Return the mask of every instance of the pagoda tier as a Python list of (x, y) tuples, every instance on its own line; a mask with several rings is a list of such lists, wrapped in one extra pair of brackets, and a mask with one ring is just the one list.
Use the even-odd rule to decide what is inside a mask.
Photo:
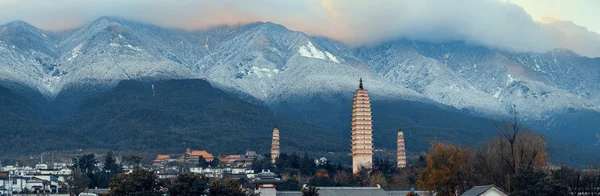
[(362, 78), (360, 81), (359, 89), (356, 90), (353, 101), (352, 114), (352, 121), (351, 125), (352, 133), (352, 146), (353, 168), (353, 172), (356, 173), (362, 168), (370, 169), (372, 164), (373, 149), (372, 146), (372, 122), (370, 101), (367, 90), (362, 87)]

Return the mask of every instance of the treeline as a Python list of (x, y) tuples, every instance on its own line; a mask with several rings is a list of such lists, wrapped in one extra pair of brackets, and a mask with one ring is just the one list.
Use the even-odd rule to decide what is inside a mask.
[(254, 172), (260, 172), (267, 169), (280, 175), (284, 183), (278, 186), (276, 190), (285, 191), (300, 191), (304, 184), (311, 186), (368, 186), (373, 187), (378, 185), (387, 190), (408, 190), (413, 187), (417, 187), (417, 181), (418, 177), (417, 172), (417, 167), (423, 167), (425, 163), (425, 158), (421, 157), (419, 162), (406, 168), (398, 169), (396, 163), (385, 159), (374, 159), (373, 167), (370, 169), (362, 169), (358, 174), (354, 175), (351, 169), (341, 164), (332, 164), (326, 161), (316, 164), (314, 158), (309, 157), (307, 153), (298, 153), (294, 152), (290, 154), (283, 153), (276, 159), (275, 164), (272, 163), (270, 155), (266, 154), (263, 158), (256, 160), (253, 165)]
[(435, 192), (438, 195), (459, 195), (476, 185), (496, 185), (512, 195), (549, 195), (568, 195), (572, 193), (584, 193), (588, 195), (600, 195), (600, 172), (584, 172), (567, 168), (556, 169), (548, 163), (548, 157), (545, 139), (540, 135), (534, 133), (521, 125), (517, 118), (497, 126), (498, 136), (489, 140), (485, 145), (474, 148), (456, 146), (450, 143), (432, 142), (430, 154), (426, 158), (426, 166), (419, 170), (418, 188), (424, 190)]

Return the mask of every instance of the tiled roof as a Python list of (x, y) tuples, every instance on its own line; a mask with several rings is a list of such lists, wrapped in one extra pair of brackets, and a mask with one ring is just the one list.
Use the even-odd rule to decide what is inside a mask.
[(507, 195), (504, 191), (494, 185), (487, 185), (483, 186), (475, 186), (463, 193), (461, 196), (479, 196), (491, 189), (495, 189), (496, 190), (502, 194)]
[(170, 159), (170, 155), (166, 154), (158, 154), (156, 160), (161, 160)]
[[(319, 188), (318, 192), (319, 196), (389, 196), (389, 194), (384, 190), (380, 188), (376, 187), (317, 187)], [(303, 194), (299, 191), (295, 192), (296, 191), (278, 191), (276, 196), (300, 196)]]
[(209, 153), (205, 150), (192, 150), (190, 154), (188, 155), (193, 156), (201, 156), (205, 158), (209, 157), (213, 157), (213, 155)]
[(222, 162), (227, 162), (231, 160), (232, 159), (240, 159), (241, 157), (241, 155), (228, 155), (222, 158), (221, 159)]
[(186, 154), (188, 154), (188, 158), (196, 159), (200, 157), (202, 157), (207, 161), (213, 161), (214, 158), (213, 155), (209, 153), (205, 150), (193, 150)]

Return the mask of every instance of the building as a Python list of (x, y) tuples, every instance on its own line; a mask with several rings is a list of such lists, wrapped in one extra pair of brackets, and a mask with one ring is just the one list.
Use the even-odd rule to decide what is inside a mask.
[(372, 128), (371, 109), (370, 102), (367, 90), (363, 88), (362, 78), (361, 77), (359, 87), (355, 93), (353, 101), (351, 130), (352, 128), (352, 145), (353, 173), (357, 173), (362, 167), (370, 169), (372, 165), (373, 150), (372, 145)]
[(226, 166), (233, 167), (248, 167), (252, 165), (254, 160), (256, 159), (256, 153), (253, 151), (247, 151), (246, 154), (242, 155), (222, 155), (220, 159), (219, 157), (220, 162), (225, 164)]
[[(391, 195), (380, 187), (317, 187), (319, 196), (389, 196)], [(298, 191), (279, 191), (276, 196), (303, 196), (302, 192)]]
[(509, 195), (502, 190), (494, 185), (486, 185), (484, 186), (475, 186), (463, 193), (461, 196), (507, 196)]
[(184, 157), (182, 157), (180, 158), (184, 158), (189, 162), (190, 162), (198, 164), (199, 162), (199, 158), (202, 157), (208, 162), (212, 162), (214, 159), (213, 155), (209, 153), (205, 150), (192, 150), (188, 148), (187, 147)]
[(284, 182), (279, 178), (278, 179), (276, 174), (271, 172), (268, 170), (263, 170), (261, 173), (257, 174), (255, 179), (252, 183), (256, 185), (257, 189), (256, 187), (255, 193), (257, 193), (261, 195), (262, 196), (276, 196), (277, 194), (276, 186)]
[(171, 159), (170, 155), (166, 154), (158, 154), (154, 161), (153, 160), (153, 165), (156, 166), (161, 166), (167, 164)]
[(280, 140), (279, 134), (279, 130), (276, 128), (274, 128), (272, 136), (272, 140), (271, 153), (272, 162), (274, 165), (277, 159), (280, 155), (280, 144), (279, 140)]
[(53, 181), (46, 180), (31, 176), (18, 176), (14, 175), (9, 172), (0, 172), (0, 195), (6, 194), (17, 193), (24, 193), (28, 192), (33, 193), (54, 193), (58, 192), (58, 183), (55, 178), (52, 179)]
[(398, 132), (397, 145), (397, 164), (398, 168), (402, 168), (406, 167), (407, 163), (405, 148), (404, 137), (402, 130)]

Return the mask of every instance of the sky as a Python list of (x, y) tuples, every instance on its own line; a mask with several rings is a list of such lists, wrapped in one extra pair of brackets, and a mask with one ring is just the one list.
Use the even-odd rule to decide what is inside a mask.
[(42, 29), (54, 31), (75, 28), (86, 24), (101, 16), (114, 16), (168, 27), (188, 29), (200, 29), (222, 24), (233, 25), (262, 21), (268, 21), (281, 24), (293, 30), (302, 31), (311, 35), (322, 35), (345, 43), (351, 46), (373, 45), (396, 39), (410, 39), (433, 42), (461, 41), (496, 48), (519, 52), (543, 52), (558, 48), (566, 48), (585, 56), (600, 57), (600, 22), (596, 22), (600, 17), (600, 1), (596, 0), (416, 0), (231, 0), (180, 0), (174, 1), (158, 0), (0, 0), (0, 23), (5, 23), (15, 20), (22, 20)]

